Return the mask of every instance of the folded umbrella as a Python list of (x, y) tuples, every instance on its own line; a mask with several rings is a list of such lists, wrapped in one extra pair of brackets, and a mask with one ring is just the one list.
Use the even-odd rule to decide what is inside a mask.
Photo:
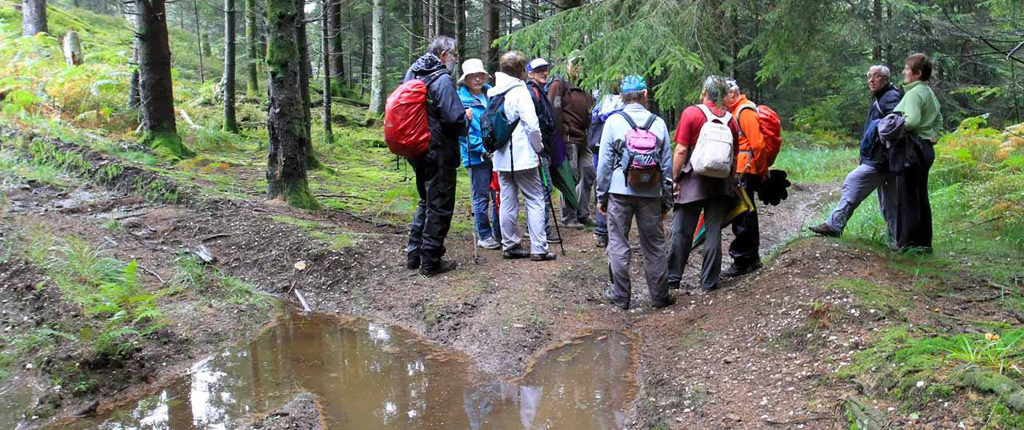
[[(747, 193), (743, 192), (739, 187), (735, 187), (734, 190), (738, 196), (735, 206), (729, 211), (723, 219), (722, 226), (723, 228), (729, 225), (737, 217), (742, 214), (756, 211), (756, 210)], [(691, 246), (691, 248), (695, 248), (706, 240), (706, 228), (705, 224), (704, 213), (702, 212), (699, 219)]]

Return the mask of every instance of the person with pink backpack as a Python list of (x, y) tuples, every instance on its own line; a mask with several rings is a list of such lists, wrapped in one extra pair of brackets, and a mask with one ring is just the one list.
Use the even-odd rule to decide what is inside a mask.
[(623, 79), (620, 90), (624, 106), (621, 112), (608, 117), (601, 135), (597, 174), (597, 210), (607, 216), (608, 234), (607, 254), (612, 286), (603, 293), (604, 298), (619, 309), (628, 310), (631, 300), (631, 285), (629, 267), (631, 250), (628, 240), (631, 226), (635, 216), (644, 263), (644, 270), (652, 307), (657, 309), (672, 305), (676, 300), (668, 293), (666, 248), (663, 221), (669, 209), (672, 194), (672, 150), (665, 121), (647, 110), (647, 84), (643, 77), (632, 75)]

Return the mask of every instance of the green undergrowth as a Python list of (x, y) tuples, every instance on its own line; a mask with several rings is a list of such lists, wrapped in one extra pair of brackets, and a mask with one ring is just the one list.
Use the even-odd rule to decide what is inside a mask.
[[(852, 365), (843, 369), (840, 376), (863, 382), (870, 396), (898, 400), (900, 413), (908, 414), (960, 398), (965, 390), (977, 393), (965, 405), (984, 428), (1024, 428), (1024, 373), (1024, 329), (1006, 323), (1004, 315), (1024, 315), (1024, 296), (1019, 288), (1024, 278), (1020, 263), (1024, 256), (1024, 124), (997, 131), (986, 127), (982, 118), (968, 118), (956, 131), (944, 135), (936, 145), (937, 159), (928, 177), (934, 234), (934, 253), (909, 252), (901, 253), (890, 251), (878, 200), (874, 193), (863, 202), (845, 229), (841, 242), (875, 251), (887, 260), (887, 268), (905, 276), (905, 285), (883, 285), (864, 279), (835, 279), (827, 286), (855, 295), (862, 305), (878, 310), (894, 321), (943, 321), (944, 326), (898, 324), (884, 330), (871, 341), (869, 348), (855, 355)], [(997, 315), (982, 314), (950, 315), (947, 307), (957, 308), (957, 300), (966, 300), (963, 290), (998, 295), (994, 300), (985, 300), (987, 306), (995, 306)], [(814, 224), (828, 216), (835, 203), (824, 204)], [(949, 325), (967, 334), (950, 333)], [(971, 309), (978, 305), (963, 303), (962, 308)]]
[(855, 148), (842, 148), (838, 149), (819, 147), (792, 147), (786, 146), (779, 154), (772, 168), (786, 171), (791, 182), (798, 184), (809, 184), (834, 183), (842, 180), (849, 171), (856, 167), (859, 160), (859, 151)]
[(186, 292), (199, 295), (209, 300), (225, 299), (230, 303), (240, 305), (253, 305), (265, 309), (273, 303), (266, 294), (261, 293), (256, 286), (231, 276), (216, 268), (205, 264), (193, 254), (186, 252), (179, 252), (175, 258), (174, 265), (174, 275), (169, 281), (171, 293), (176, 294)]
[[(146, 288), (140, 280), (139, 265), (135, 260), (123, 261), (110, 256), (110, 250), (96, 247), (75, 236), (59, 236), (45, 227), (33, 224), (5, 236), (2, 246), (6, 251), (0, 258), (21, 258), (40, 268), (58, 291), (62, 299), (81, 311), (82, 316), (78, 318), (49, 320), (42, 326), (24, 333), (7, 333), (3, 342), (0, 363), (4, 368), (24, 360), (38, 361), (45, 357), (47, 353), (68, 343), (71, 349), (85, 351), (88, 359), (115, 360), (131, 353), (137, 343), (164, 325), (163, 314), (158, 304), (165, 292)], [(50, 288), (43, 280), (36, 289)]]

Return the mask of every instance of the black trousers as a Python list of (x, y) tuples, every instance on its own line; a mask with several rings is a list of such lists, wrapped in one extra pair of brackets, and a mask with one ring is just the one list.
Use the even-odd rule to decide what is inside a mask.
[[(737, 267), (749, 267), (760, 263), (759, 250), (760, 241), (759, 236), (758, 214), (756, 210), (737, 216), (732, 223), (732, 231), (735, 237), (729, 248), (729, 254)], [(755, 200), (754, 191), (750, 185), (745, 185), (743, 189), (753, 205)]]
[(417, 159), (408, 159), (415, 173), (417, 190), (419, 197), (417, 208), (411, 223), (407, 254), (409, 258), (421, 258), (421, 265), (429, 267), (438, 264), (445, 253), (444, 241), (448, 233), (454, 212), (457, 174), (455, 168), (439, 167), (429, 154)]
[(913, 248), (922, 248), (931, 251), (933, 237), (932, 224), (932, 217), (928, 192), (928, 177), (930, 168), (934, 161), (934, 148), (927, 142), (922, 142), (918, 148), (920, 152), (921, 164), (906, 168), (896, 176), (897, 202), (896, 215), (895, 244), (897, 249), (902, 250)]

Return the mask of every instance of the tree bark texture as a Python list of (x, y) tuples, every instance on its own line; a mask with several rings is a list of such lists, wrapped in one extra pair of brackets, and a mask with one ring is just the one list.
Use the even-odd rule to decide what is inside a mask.
[(22, 11), (23, 15), (22, 28), (23, 36), (33, 36), (38, 33), (47, 32), (46, 4), (45, 0), (23, 0), (22, 5)]
[(369, 110), (374, 113), (379, 113), (383, 111), (383, 63), (384, 41), (383, 33), (384, 21), (383, 4), (384, 0), (373, 0), (372, 48), (372, 58), (371, 93), (370, 97)]
[(260, 52), (260, 45), (257, 39), (258, 26), (257, 21), (258, 14), (256, 9), (255, 0), (245, 0), (245, 34), (246, 38), (245, 43), (247, 55), (246, 72), (246, 92), (249, 97), (258, 97), (259, 90), (257, 65), (261, 57)]
[(454, 0), (453, 8), (455, 17), (455, 29), (459, 59), (466, 58), (465, 51), (467, 29), (466, 28), (466, 0)]
[(409, 28), (408, 49), (408, 54), (407, 61), (410, 63), (415, 60), (418, 51), (416, 41), (417, 43), (417, 36), (418, 32), (417, 25), (417, 21), (414, 11), (419, 10), (419, 6), (416, 0), (407, 0), (408, 16), (407, 14)]
[(235, 71), (236, 67), (235, 54), (235, 0), (224, 0), (224, 9), (225, 13), (224, 28), (224, 67), (222, 81), (224, 105), (224, 117), (223, 130), (228, 132), (235, 133), (239, 132), (235, 113)]
[(333, 15), (333, 8), (331, 5), (337, 1), (330, 0), (322, 0), (321, 5), (322, 14), (321, 27), (321, 47), (323, 70), (323, 88), (322, 92), (323, 102), (322, 118), (324, 135), (324, 143), (330, 145), (333, 141), (333, 134), (331, 120), (332, 112), (331, 63), (330, 65), (332, 55), (330, 49), (330, 16)]
[(431, 19), (432, 15), (431, 0), (419, 0), (422, 6), (421, 11), (421, 35), (427, 44), (432, 39), (432, 23)]
[(169, 44), (164, 0), (136, 0), (135, 7), (140, 80), (139, 85), (144, 135), (143, 141), (160, 154), (173, 158), (180, 158), (190, 154), (183, 146), (177, 133), (173, 99), (173, 85), (171, 73), (171, 55)]
[(330, 0), (328, 19), (329, 39), (329, 48), (330, 58), (328, 62), (329, 66), (330, 75), (333, 80), (333, 89), (335, 94), (341, 95), (341, 87), (345, 78), (344, 55), (342, 25), (341, 0)]
[(500, 3), (496, 0), (484, 0), (483, 27), (483, 40), (480, 55), (484, 59), (488, 70), (497, 70), (498, 66), (498, 48), (491, 45), (499, 38), (499, 31)]
[(65, 59), (67, 65), (77, 66), (82, 64), (82, 45), (78, 33), (74, 31), (68, 31), (63, 40), (63, 47), (62, 47)]
[[(303, 102), (302, 106), (305, 117), (305, 127), (307, 136), (311, 136), (311, 102), (309, 86), (312, 69), (306, 30), (304, 6), (305, 0), (295, 0), (298, 18), (297, 25), (295, 29), (300, 61), (300, 92)], [(305, 141), (308, 146), (306, 150), (307, 157), (306, 162), (308, 168), (315, 168), (319, 167), (319, 163), (315, 156), (310, 138)]]
[(882, 25), (882, 9), (881, 0), (872, 0), (872, 16), (873, 18), (870, 27), (872, 29), (874, 44), (872, 52), (872, 59), (877, 65), (882, 59), (882, 48), (883, 38), (881, 33)]
[(204, 39), (202, 31), (198, 6), (198, 0), (193, 0), (195, 23), (197, 39), (197, 42), (199, 46), (198, 54), (199, 62), (199, 76), (201, 85), (204, 84)]
[(309, 191), (306, 170), (307, 148), (310, 147), (306, 124), (308, 117), (304, 114), (303, 101), (300, 89), (300, 76), (302, 68), (299, 49), (297, 28), (300, 24), (301, 3), (291, 0), (267, 0), (265, 6), (268, 29), (268, 42), (266, 62), (269, 70), (268, 90), (269, 94), (268, 127), (269, 145), (267, 179), (268, 183), (268, 197), (273, 200), (282, 200), (294, 206), (313, 209), (319, 206)]

